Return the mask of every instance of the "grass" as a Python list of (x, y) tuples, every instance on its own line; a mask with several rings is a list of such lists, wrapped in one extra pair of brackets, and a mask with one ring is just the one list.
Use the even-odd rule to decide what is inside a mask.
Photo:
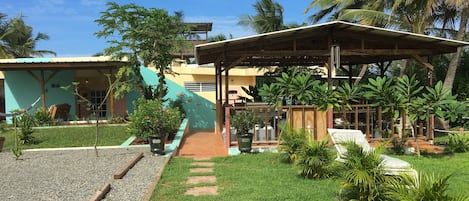
[[(47, 148), (70, 147), (82, 147), (93, 146), (95, 141), (95, 126), (68, 126), (66, 127), (35, 128), (33, 135), (37, 141), (37, 144), (26, 145), (22, 145), (24, 149), (39, 148)], [(120, 145), (131, 136), (126, 130), (126, 126), (115, 126), (99, 125), (99, 141), (98, 146), (103, 146)], [(6, 138), (3, 150), (10, 150), (14, 145), (14, 130), (11, 129), (0, 133), (0, 136), (4, 136)], [(21, 131), (18, 129), (18, 136)]]
[(219, 195), (203, 196), (194, 197), (184, 195), (186, 190), (195, 185), (189, 185), (184, 183), (189, 176), (202, 175), (198, 174), (189, 173), (190, 164), (193, 159), (179, 158), (175, 158), (171, 160), (166, 167), (161, 179), (152, 196), (152, 200), (176, 200), (180, 201), (191, 200), (222, 200), (226, 201), (253, 200), (282, 200), (294, 201), (313, 200), (335, 200), (337, 187), (339, 186), (339, 180), (335, 179), (317, 180), (311, 180), (305, 179), (296, 175), (296, 170), (292, 168), (292, 165), (280, 162), (277, 154), (269, 153), (264, 153), (260, 154), (253, 154), (210, 159), (216, 164), (214, 173), (204, 173), (208, 175), (214, 175), (218, 178), (216, 184), (219, 188)]
[[(214, 173), (193, 174), (189, 172), (190, 164), (194, 160), (185, 158), (173, 158), (167, 165), (159, 183), (152, 194), (152, 200), (188, 201), (197, 200), (205, 201), (212, 200), (234, 201), (241, 200), (288, 200), (292, 201), (313, 200), (336, 200), (336, 194), (343, 179), (339, 178), (320, 180), (311, 180), (296, 176), (296, 171), (291, 165), (278, 161), (278, 155), (271, 153), (262, 153), (211, 159), (210, 161), (216, 162)], [(469, 195), (466, 189), (469, 189), (469, 170), (469, 153), (460, 153), (462, 154), (444, 155), (429, 155), (418, 158), (415, 156), (395, 156), (411, 163), (420, 172), (432, 173), (441, 176), (452, 174), (449, 180), (449, 195), (459, 195), (462, 193)], [(185, 191), (194, 185), (184, 184), (189, 176), (204, 175), (216, 175), (216, 177), (219, 195), (201, 196), (184, 196)]]

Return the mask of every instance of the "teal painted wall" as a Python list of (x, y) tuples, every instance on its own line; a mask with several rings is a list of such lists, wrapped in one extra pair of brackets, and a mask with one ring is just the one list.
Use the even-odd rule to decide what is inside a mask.
[[(201, 97), (194, 93), (175, 83), (170, 80), (166, 79), (168, 89), (168, 93), (166, 97), (171, 100), (176, 100), (180, 94), (184, 94), (184, 108), (186, 112), (186, 117), (189, 121), (190, 129), (214, 129), (215, 115), (215, 105), (209, 101), (202, 97)], [(156, 73), (142, 66), (140, 70), (146, 84), (149, 85), (156, 86), (158, 82), (158, 77)]]
[[(41, 96), (41, 88), (39, 83), (26, 71), (4, 71), (5, 79), (5, 109), (6, 113), (16, 109), (24, 109), (29, 107), (37, 98)], [(69, 70), (65, 71), (60, 71), (51, 78), (46, 84), (46, 107), (55, 104), (67, 103), (71, 105), (70, 116), (71, 117), (75, 116), (75, 100), (73, 95), (59, 87), (53, 87), (52, 84), (60, 86), (65, 86), (70, 85), (74, 79), (74, 72)], [(42, 106), (41, 100), (29, 111), (32, 115), (36, 110)], [(44, 71), (45, 78), (47, 78), (53, 73), (50, 71)], [(40, 73), (39, 71), (31, 71), (39, 77)], [(7, 118), (7, 122), (11, 124), (11, 117)]]

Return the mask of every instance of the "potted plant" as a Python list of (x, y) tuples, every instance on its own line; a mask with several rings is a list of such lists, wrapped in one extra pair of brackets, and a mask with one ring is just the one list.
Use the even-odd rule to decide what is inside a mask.
[(135, 104), (135, 109), (134, 113), (130, 114), (129, 117), (130, 121), (129, 128), (130, 133), (135, 135), (139, 140), (144, 141), (148, 141), (150, 145), (151, 151), (156, 154), (163, 155), (165, 154), (165, 145), (167, 137), (170, 132), (174, 131), (174, 127), (180, 124), (181, 119), (181, 115), (178, 109), (172, 108), (164, 108), (161, 100), (147, 100), (141, 97)]
[(236, 129), (236, 133), (238, 141), (238, 147), (240, 152), (243, 153), (248, 153), (251, 151), (252, 147), (253, 131), (254, 127), (257, 122), (256, 118), (251, 110), (245, 110), (243, 111), (237, 111), (231, 116), (230, 121), (230, 126)]

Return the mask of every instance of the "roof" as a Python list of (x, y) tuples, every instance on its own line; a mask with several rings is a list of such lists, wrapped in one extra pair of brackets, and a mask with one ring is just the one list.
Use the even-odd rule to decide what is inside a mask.
[(51, 70), (74, 69), (105, 69), (118, 68), (126, 64), (126, 60), (115, 60), (108, 56), (103, 56), (99, 57), (73, 57), (51, 58), (27, 58), (5, 59), (0, 59), (0, 71), (23, 70)]
[(198, 64), (204, 64), (221, 62), (223, 66), (243, 65), (248, 66), (272, 66), (323, 65), (328, 62), (331, 50), (330, 45), (340, 45), (341, 64), (365, 64), (410, 58), (414, 56), (426, 56), (456, 52), (457, 48), (469, 44), (465, 42), (394, 30), (339, 21), (334, 21), (326, 23), (284, 30), (234, 39), (197, 45), (195, 54)]
[(191, 31), (196, 32), (205, 32), (212, 31), (212, 23), (210, 22), (184, 22), (184, 24), (189, 26), (191, 27)]

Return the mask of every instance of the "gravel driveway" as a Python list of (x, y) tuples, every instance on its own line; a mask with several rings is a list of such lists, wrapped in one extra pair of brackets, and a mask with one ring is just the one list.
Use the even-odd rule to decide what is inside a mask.
[[(42, 151), (25, 151), (19, 161), (15, 159), (11, 152), (0, 152), (0, 200), (19, 200), (23, 201), (54, 200), (65, 200), (70, 201), (77, 200), (81, 201), (90, 199), (97, 190), (107, 182), (111, 183), (111, 189), (105, 200), (142, 200), (154, 179), (156, 174), (161, 170), (164, 165), (166, 158), (161, 156), (153, 156), (148, 147), (137, 147), (133, 148), (105, 148), (99, 149), (99, 157), (95, 157), (94, 149)], [(114, 180), (112, 176), (137, 154), (141, 152), (144, 152), (144, 157), (120, 180)]]

